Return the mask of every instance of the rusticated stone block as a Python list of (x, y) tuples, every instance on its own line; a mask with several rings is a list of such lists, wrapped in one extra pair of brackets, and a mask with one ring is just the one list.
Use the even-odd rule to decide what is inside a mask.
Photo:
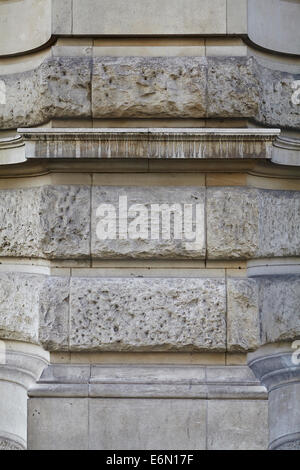
[(39, 314), (40, 318), (39, 323), (39, 338), (40, 342), (46, 350), (58, 350), (63, 351), (68, 349), (69, 337), (69, 289), (70, 279), (67, 277), (47, 277), (44, 282), (43, 288), (40, 294), (39, 303)]
[(21, 273), (6, 273), (2, 272), (0, 275), (0, 338), (13, 340), (28, 341), (34, 343), (38, 343), (39, 309), (39, 295), (42, 288), (44, 276), (36, 275), (32, 275)]
[[(125, 187), (111, 187), (99, 186), (93, 188), (92, 207), (92, 242), (91, 246), (92, 256), (103, 258), (127, 257), (138, 258), (178, 258), (182, 257), (195, 258), (205, 258), (205, 238), (204, 215), (205, 192), (204, 188), (196, 187), (153, 187), (149, 188)], [(110, 215), (97, 212), (105, 204), (109, 204), (111, 208)], [(111, 223), (110, 234), (111, 238), (105, 239), (108, 229), (105, 225)], [(105, 228), (105, 233), (101, 236), (99, 232), (99, 227)], [(185, 205), (189, 205), (187, 212)]]
[(90, 249), (90, 187), (79, 186), (48, 186), (41, 188), (40, 205), (40, 222), (42, 230), (42, 237), (40, 241), (40, 251), (45, 257), (54, 258), (78, 258), (88, 256)]
[(248, 117), (255, 116), (259, 110), (260, 96), (260, 84), (254, 68), (254, 58), (240, 57), (238, 59), (231, 57), (222, 58), (218, 57), (208, 58), (208, 68), (207, 85), (208, 95), (207, 113), (208, 117)]
[(0, 190), (0, 242), (1, 256), (56, 258), (75, 258), (89, 255), (90, 221), (89, 209), (90, 203), (90, 189), (83, 186), (46, 186), (38, 188), (7, 190)]
[(298, 129), (300, 125), (300, 114), (297, 106), (290, 100), (294, 91), (293, 82), (298, 79), (298, 75), (269, 69), (258, 64), (254, 58), (236, 57), (221, 58), (217, 57), (127, 57), (58, 57), (45, 60), (43, 64), (34, 70), (0, 77), (5, 89), (5, 103), (1, 104), (0, 121), (0, 128), (10, 128), (36, 126), (55, 118), (136, 118), (205, 118), (210, 117), (221, 118), (250, 118), (264, 125), (286, 127)]
[(256, 120), (264, 125), (271, 125), (275, 127), (291, 127), (297, 129), (300, 127), (300, 119), (299, 106), (297, 103), (293, 103), (292, 96), (295, 90), (293, 87), (293, 83), (295, 80), (299, 80), (299, 75), (295, 75), (290, 73), (271, 70), (256, 63), (256, 74), (259, 78), (261, 90), (261, 103), (259, 107)]
[(75, 351), (84, 350), (120, 351), (155, 350), (205, 350), (224, 351), (225, 347), (226, 326), (225, 321), (225, 284), (223, 280), (209, 279), (115, 279), (75, 278), (71, 280), (70, 293), (70, 349)]
[(1, 256), (12, 256), (19, 257), (26, 256), (36, 257), (40, 255), (39, 246), (39, 241), (42, 235), (39, 210), (40, 206), (40, 188), (1, 190), (0, 193), (0, 248)]
[(260, 344), (260, 329), (259, 306), (258, 285), (255, 279), (233, 279), (229, 278), (227, 282), (227, 347), (229, 351), (246, 351), (255, 350)]
[(91, 100), (90, 96), (91, 80), (91, 60), (85, 57), (62, 57), (48, 59), (38, 68), (31, 71), (9, 75), (1, 76), (5, 84), (6, 93), (5, 98), (5, 106), (1, 106), (0, 119), (0, 128), (15, 128), (24, 125), (36, 126), (56, 117), (82, 118), (91, 116)]
[(299, 256), (300, 252), (300, 195), (299, 191), (287, 191), (261, 190), (258, 192), (259, 196), (259, 248), (258, 255), (262, 257), (281, 256)]
[(135, 57), (128, 58), (124, 57), (103, 57), (94, 59), (92, 90), (93, 101), (92, 106), (94, 118), (113, 117), (169, 117), (192, 117), (197, 118), (204, 117), (206, 113), (206, 73), (207, 63), (205, 57), (182, 58), (178, 57), (169, 58)]
[(273, 277), (259, 279), (259, 297), (261, 317), (262, 344), (282, 341), (293, 340), (300, 337), (300, 315), (299, 311), (300, 301), (300, 276), (271, 276)]
[(257, 190), (237, 188), (209, 188), (207, 191), (207, 248), (208, 258), (215, 259), (250, 258), (254, 256), (258, 248), (258, 225), (259, 219), (257, 199)]

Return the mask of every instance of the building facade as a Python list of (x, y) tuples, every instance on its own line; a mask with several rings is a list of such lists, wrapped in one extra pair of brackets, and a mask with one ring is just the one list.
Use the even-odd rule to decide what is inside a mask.
[(0, 444), (0, 449), (300, 449), (300, 0), (72, 0), (4, 0), (0, 2)]

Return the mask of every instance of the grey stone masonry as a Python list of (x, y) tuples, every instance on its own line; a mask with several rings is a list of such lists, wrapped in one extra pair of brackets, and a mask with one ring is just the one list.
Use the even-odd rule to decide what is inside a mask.
[[(300, 328), (299, 307), (300, 299), (299, 276), (272, 278), (241, 279), (204, 277), (185, 278), (97, 277), (79, 277), (35, 275), (14, 272), (8, 273), (0, 272), (1, 299), (0, 304), (0, 338), (25, 341), (41, 344), (49, 351), (227, 351), (238, 352), (253, 351), (263, 344), (300, 338)], [(283, 305), (289, 308), (282, 312)]]
[(263, 125), (284, 127), (298, 129), (300, 124), (298, 107), (292, 103), (291, 98), (294, 91), (292, 85), (297, 78), (296, 74), (269, 69), (261, 65), (252, 57), (112, 57), (62, 57), (46, 59), (36, 70), (0, 76), (0, 80), (5, 84), (6, 95), (5, 104), (1, 105), (0, 128), (15, 128), (23, 125), (36, 126), (55, 118), (144, 118), (148, 117), (175, 118), (249, 118)]

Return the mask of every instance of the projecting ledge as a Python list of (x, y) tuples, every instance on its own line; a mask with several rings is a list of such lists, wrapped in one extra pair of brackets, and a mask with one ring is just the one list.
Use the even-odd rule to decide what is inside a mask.
[(272, 159), (272, 143), (280, 133), (280, 129), (232, 129), (172, 128), (164, 129), (160, 128), (138, 129), (117, 128), (103, 129), (77, 129), (73, 128), (59, 129), (31, 128), (33, 129), (19, 129), (18, 132), (22, 135), (25, 142), (25, 155), (27, 159), (62, 158), (92, 158), (96, 159), (111, 158), (180, 159)]

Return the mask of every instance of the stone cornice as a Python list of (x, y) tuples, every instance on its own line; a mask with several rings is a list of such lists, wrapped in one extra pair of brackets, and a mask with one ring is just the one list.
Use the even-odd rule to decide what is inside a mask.
[(148, 158), (175, 159), (271, 159), (272, 143), (280, 133), (280, 129), (188, 129), (184, 128), (158, 129), (127, 129), (123, 128), (113, 129), (54, 129), (34, 128), (32, 129), (19, 129), (18, 132), (23, 135), (25, 143), (25, 154), (27, 159), (62, 158)]
[(224, 399), (267, 399), (266, 389), (261, 386), (247, 366), (233, 367), (228, 366), (225, 372), (220, 368), (187, 365), (183, 366), (173, 365), (164, 366), (158, 365), (153, 366), (145, 365), (112, 365), (108, 366), (70, 365), (52, 365), (45, 369), (40, 379), (29, 391), (30, 397), (103, 397), (114, 397), (181, 398)]

